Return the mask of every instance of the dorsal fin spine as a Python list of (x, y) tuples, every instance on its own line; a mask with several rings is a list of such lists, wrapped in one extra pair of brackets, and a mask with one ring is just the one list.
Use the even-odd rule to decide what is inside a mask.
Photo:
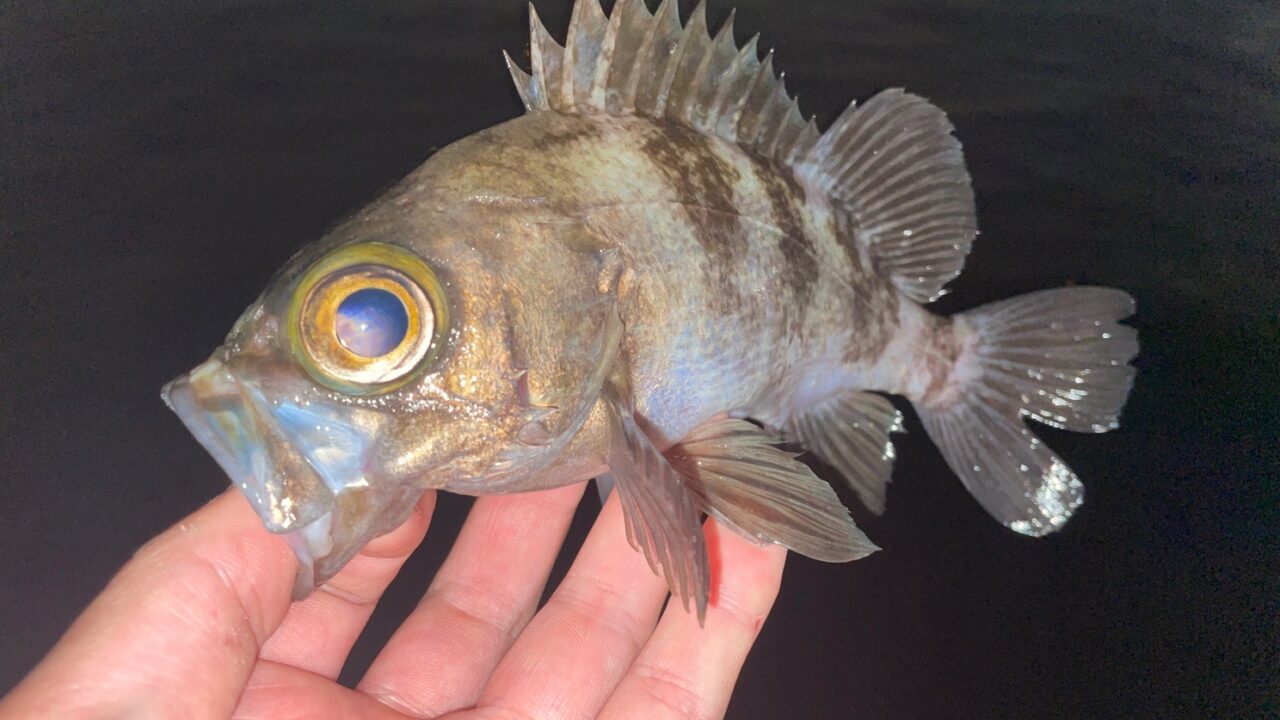
[[(687, 52), (691, 44), (695, 43), (699, 32), (706, 35), (705, 2), (700, 0), (689, 20), (677, 35), (675, 47), (667, 58), (654, 99), (653, 113), (657, 117), (664, 117), (668, 115), (668, 106), (678, 72), (685, 63)], [(676, 8), (678, 4), (675, 0), (671, 0), (672, 7)]]
[(593, 72), (590, 88), (587, 94), (589, 106), (607, 109), (607, 84), (613, 71), (615, 55), (620, 28), (630, 0), (619, 0), (609, 18), (599, 52), (599, 60)]
[(821, 133), (818, 129), (816, 119), (811, 117), (806, 125), (787, 159), (788, 165), (795, 167), (805, 158), (809, 157), (813, 149), (821, 139)]
[(749, 39), (737, 54), (726, 72), (731, 75), (730, 81), (725, 83), (718, 89), (709, 112), (709, 120), (715, 133), (731, 141), (736, 140), (736, 120), (731, 120), (732, 113), (730, 109), (736, 101), (745, 100), (745, 88), (752, 77), (747, 71), (758, 63), (758, 48), (759, 34)]
[(716, 95), (721, 77), (726, 72), (736, 53), (736, 47), (733, 40), (733, 25), (735, 12), (731, 11), (729, 16), (715, 35), (698, 65), (690, 84), (694, 94), (694, 98), (687, 119), (695, 127), (704, 132), (709, 130), (707, 120), (711, 105)]
[(739, 143), (753, 147), (759, 134), (760, 119), (776, 96), (770, 90), (775, 77), (773, 70), (773, 51), (771, 48), (758, 68), (750, 90), (743, 99), (741, 106), (737, 109), (738, 119), (736, 135)]
[(643, 0), (620, 0), (613, 12), (621, 18), (614, 49), (614, 56), (606, 88), (606, 110), (613, 114), (632, 114), (634, 110), (634, 94), (627, 94), (638, 71), (640, 54), (646, 33), (641, 31), (652, 23), (652, 16)]
[(578, 105), (574, 95), (576, 68), (575, 56), (578, 45), (576, 38), (584, 9), (587, 5), (595, 5), (597, 0), (577, 0), (574, 4), (571, 14), (570, 25), (566, 34), (560, 70), (559, 97), (559, 106), (577, 109)]
[(686, 26), (685, 35), (679, 64), (668, 101), (667, 116), (684, 123), (693, 126), (692, 120), (698, 100), (700, 75), (713, 50), (713, 39), (706, 15), (706, 3), (700, 1)]
[(789, 111), (793, 111), (794, 107), (785, 87), (785, 72), (779, 78), (779, 82), (776, 89), (774, 101), (768, 108), (762, 119), (763, 131), (758, 141), (761, 153), (768, 157), (775, 157), (779, 138), (789, 118)]
[(571, 102), (580, 110), (599, 108), (591, 103), (591, 81), (597, 68), (601, 64), (601, 53), (603, 49), (599, 41), (604, 35), (608, 23), (598, 0), (580, 0), (575, 3), (566, 44), (565, 79), (563, 84)]
[(790, 131), (779, 142), (778, 156), (784, 164), (790, 166), (796, 151), (797, 146), (811, 129), (810, 122), (805, 120), (797, 105), (792, 106), (793, 119), (789, 124)]
[(898, 89), (886, 90), (859, 106), (851, 103), (825, 133), (819, 133), (812, 119), (806, 122), (780, 76), (774, 75), (772, 51), (760, 60), (757, 35), (735, 49), (731, 16), (713, 36), (708, 30), (705, 4), (700, 2), (685, 25), (681, 25), (676, 0), (663, 0), (652, 15), (642, 0), (618, 0), (607, 17), (596, 0), (577, 0), (564, 48), (555, 43), (530, 5), (530, 73), (526, 74), (506, 57), (520, 97), (529, 111), (552, 110), (567, 114), (637, 115), (681, 124), (729, 142), (777, 164), (797, 180), (807, 196), (821, 194), (836, 211), (838, 234), (846, 244), (857, 244), (857, 256), (915, 300), (929, 302), (942, 294), (942, 287), (959, 273), (977, 232), (972, 193), (959, 144), (944, 113), (925, 100)]
[[(664, 37), (669, 33), (673, 19), (675, 4), (674, 0), (662, 0), (649, 25), (637, 55), (636, 65), (629, 79), (626, 93), (624, 95), (624, 105), (636, 111), (641, 111), (642, 83), (653, 81), (648, 73), (657, 70), (660, 65), (659, 48), (665, 44)], [(675, 24), (678, 28), (678, 19), (674, 19)]]
[(533, 111), (539, 109), (536, 87), (530, 74), (524, 72), (505, 50), (503, 53), (504, 61), (512, 77), (518, 93), (527, 111)]
[(558, 103), (559, 74), (562, 57), (562, 49), (551, 37), (541, 22), (534, 6), (531, 2), (529, 6), (530, 18), (530, 39), (532, 76), (540, 89), (539, 94), (545, 107), (559, 109)]

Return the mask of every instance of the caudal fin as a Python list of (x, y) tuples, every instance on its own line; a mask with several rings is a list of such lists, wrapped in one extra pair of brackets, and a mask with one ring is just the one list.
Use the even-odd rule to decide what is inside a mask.
[(954, 328), (960, 347), (948, 387), (915, 403), (925, 428), (963, 484), (993, 516), (1017, 532), (1039, 537), (1059, 529), (1083, 501), (1083, 486), (1071, 469), (1024, 425), (1023, 416), (1069, 431), (1101, 433), (1118, 427), (1118, 416), (1132, 385), (1134, 369), (1128, 362), (1138, 353), (1137, 331), (1118, 322), (1134, 312), (1134, 300), (1125, 293), (1111, 288), (1079, 287), (1037, 292), (984, 306), (957, 317)]

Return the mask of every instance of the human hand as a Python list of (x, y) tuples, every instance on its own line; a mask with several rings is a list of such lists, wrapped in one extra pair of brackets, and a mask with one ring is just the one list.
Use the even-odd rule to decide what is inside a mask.
[(566, 577), (543, 609), (536, 606), (585, 485), (532, 493), (478, 498), (449, 556), (422, 600), (385, 646), (355, 690), (335, 681), (381, 594), (426, 533), (436, 498), (428, 491), (404, 526), (373, 541), (336, 576), (301, 602), (289, 602), (296, 562), (284, 540), (267, 532), (239, 492), (228, 491), (143, 547), (75, 622), (47, 657), (0, 704), (0, 717), (278, 718), (282, 717), (353, 718), (709, 718), (723, 716), (742, 663), (772, 605), (779, 586), (785, 551), (779, 546), (760, 548), (709, 520), (706, 527), (713, 568), (713, 589), (704, 627), (677, 603), (663, 610), (667, 587), (627, 543), (616, 493), (607, 502)]

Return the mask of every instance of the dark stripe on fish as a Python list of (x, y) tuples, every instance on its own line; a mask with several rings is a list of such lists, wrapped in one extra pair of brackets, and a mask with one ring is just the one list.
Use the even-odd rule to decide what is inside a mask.
[(844, 353), (844, 362), (851, 363), (879, 358), (890, 343), (898, 329), (900, 296), (888, 278), (878, 274), (864, 262), (856, 241), (856, 220), (843, 211), (837, 210), (832, 213), (833, 236), (846, 253), (853, 270), (848, 276), (852, 296), (854, 312), (857, 316), (861, 332), (851, 339)]
[(816, 287), (820, 270), (813, 239), (805, 230), (802, 210), (806, 201), (805, 191), (788, 170), (781, 169), (771, 163), (753, 162), (752, 166), (759, 185), (763, 190), (770, 205), (771, 215), (769, 221), (782, 232), (778, 248), (784, 260), (783, 279), (793, 296), (796, 309), (802, 311), (807, 308)]
[(719, 156), (708, 137), (694, 130), (663, 122), (654, 122), (655, 131), (646, 133), (641, 149), (674, 190), (686, 209), (685, 214), (694, 237), (702, 247), (709, 261), (711, 280), (722, 291), (716, 294), (722, 302), (729, 303), (726, 309), (737, 303), (742, 291), (734, 281), (739, 266), (747, 253), (747, 235), (734, 208), (735, 188), (741, 179), (738, 169)]

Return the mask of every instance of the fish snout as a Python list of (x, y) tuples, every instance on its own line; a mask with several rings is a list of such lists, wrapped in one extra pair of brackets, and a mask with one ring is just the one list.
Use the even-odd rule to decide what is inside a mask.
[(363, 469), (377, 423), (354, 408), (304, 400), (305, 393), (265, 392), (259, 382), (242, 374), (215, 357), (167, 384), (162, 391), (162, 398), (244, 494), (269, 531), (284, 535), (301, 563), (295, 594), (304, 595), (330, 575), (326, 568), (339, 567), (370, 538), (348, 531), (353, 527), (368, 527), (366, 518), (349, 517), (358, 508), (367, 508), (371, 503), (352, 501), (370, 495), (370, 483)]

